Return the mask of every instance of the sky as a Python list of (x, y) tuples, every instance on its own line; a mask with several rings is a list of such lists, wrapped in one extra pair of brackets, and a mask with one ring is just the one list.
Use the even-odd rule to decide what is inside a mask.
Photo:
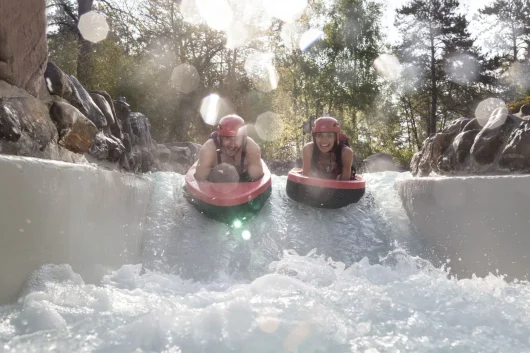
[[(399, 35), (394, 25), (395, 14), (395, 10), (411, 0), (383, 0), (386, 8), (382, 22), (386, 29), (385, 33), (386, 33), (389, 41), (393, 44), (399, 39)], [(474, 15), (476, 15), (478, 10), (479, 9), (493, 2), (493, 0), (460, 0), (461, 6), (468, 9), (466, 12), (467, 21), (471, 21)], [(474, 34), (472, 30), (471, 29), (471, 33)]]

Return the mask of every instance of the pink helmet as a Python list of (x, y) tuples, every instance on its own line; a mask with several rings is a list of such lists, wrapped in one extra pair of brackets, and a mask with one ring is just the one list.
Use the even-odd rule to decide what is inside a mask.
[(332, 132), (336, 134), (336, 142), (338, 145), (341, 132), (340, 124), (337, 120), (331, 117), (321, 117), (316, 120), (313, 127), (312, 132), (313, 137), (315, 137), (316, 133), (323, 132)]

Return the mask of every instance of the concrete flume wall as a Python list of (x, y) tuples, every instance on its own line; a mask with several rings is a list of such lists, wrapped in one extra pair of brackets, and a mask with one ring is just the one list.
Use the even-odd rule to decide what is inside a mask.
[(530, 175), (514, 175), (508, 176), (431, 177), (410, 179), (398, 182), (397, 186), (399, 194), (410, 219), (435, 255), (442, 260), (450, 259), (448, 266), (460, 277), (469, 277), (473, 274), (482, 277), (490, 273), (506, 274), (508, 279), (530, 279)]
[(122, 264), (138, 262), (142, 238), (141, 225), (145, 218), (151, 194), (151, 185), (149, 178), (98, 169), (90, 166), (65, 163), (25, 157), (0, 156), (0, 305), (15, 301), (24, 283), (31, 273), (44, 264), (69, 264), (88, 283), (97, 283), (109, 270), (119, 268)]

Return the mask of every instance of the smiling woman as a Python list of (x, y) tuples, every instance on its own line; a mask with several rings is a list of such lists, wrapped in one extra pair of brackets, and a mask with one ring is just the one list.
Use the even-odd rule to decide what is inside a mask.
[(304, 146), (303, 151), (303, 174), (307, 176), (328, 179), (352, 180), (354, 176), (352, 166), (353, 160), (353, 152), (349, 146), (347, 137), (342, 135), (339, 123), (336, 119), (329, 117), (321, 117), (315, 121), (315, 124), (312, 130), (313, 140)]

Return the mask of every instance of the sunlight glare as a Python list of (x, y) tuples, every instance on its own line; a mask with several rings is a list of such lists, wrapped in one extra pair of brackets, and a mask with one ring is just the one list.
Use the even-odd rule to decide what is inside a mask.
[(266, 0), (264, 2), (265, 8), (269, 15), (285, 22), (293, 22), (299, 19), (302, 15), (306, 8), (308, 4), (308, 0)]
[(233, 17), (233, 13), (231, 8), (226, 0), (196, 0), (196, 4), (200, 15), (204, 19), (208, 26), (215, 30), (221, 31), (227, 29), (230, 25), (232, 21)]
[(380, 54), (374, 61), (374, 66), (379, 74), (383, 77), (391, 81), (394, 81), (400, 78), (402, 68), (398, 58), (396, 56), (388, 54)]

